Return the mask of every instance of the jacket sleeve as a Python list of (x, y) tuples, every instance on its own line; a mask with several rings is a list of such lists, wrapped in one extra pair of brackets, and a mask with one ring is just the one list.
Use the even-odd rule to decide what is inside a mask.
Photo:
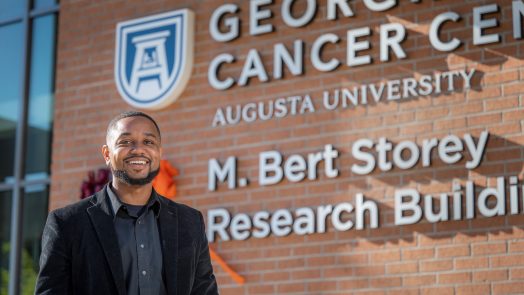
[(191, 294), (198, 295), (212, 295), (219, 294), (216, 280), (214, 275), (209, 252), (209, 248), (207, 239), (205, 231), (204, 221), (202, 216), (203, 215), (199, 214), (200, 222), (200, 233), (199, 231), (200, 238), (199, 245), (197, 253), (196, 261), (196, 265), (195, 280), (192, 287)]
[(71, 252), (69, 249), (69, 243), (65, 239), (64, 229), (56, 212), (51, 212), (48, 216), (44, 229), (42, 239), (42, 252), (40, 258), (40, 269), (35, 290), (35, 295), (54, 294), (52, 295), (72, 294), (71, 281)]

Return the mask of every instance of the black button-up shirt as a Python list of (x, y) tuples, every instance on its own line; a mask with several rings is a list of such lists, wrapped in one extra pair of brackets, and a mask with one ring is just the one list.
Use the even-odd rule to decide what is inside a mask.
[(163, 295), (167, 294), (163, 278), (163, 272), (162, 252), (159, 233), (158, 229), (157, 220), (161, 204), (156, 195), (152, 194), (147, 204), (143, 206), (139, 206), (122, 203), (118, 197), (113, 191), (110, 184), (107, 190), (114, 215), (114, 225), (118, 240), (122, 261), (127, 293), (129, 295), (139, 295), (156, 294)]

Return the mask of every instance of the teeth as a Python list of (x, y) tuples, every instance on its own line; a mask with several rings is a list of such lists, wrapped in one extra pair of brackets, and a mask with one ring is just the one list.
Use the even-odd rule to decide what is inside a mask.
[(147, 162), (143, 161), (131, 161), (128, 163), (133, 164), (144, 164)]

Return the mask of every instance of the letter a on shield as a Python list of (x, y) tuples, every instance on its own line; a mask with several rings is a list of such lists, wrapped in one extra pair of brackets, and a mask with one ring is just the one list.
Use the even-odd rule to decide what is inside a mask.
[(154, 110), (163, 108), (174, 102), (183, 91), (189, 80), (193, 64), (194, 22), (194, 13), (188, 9), (184, 9), (117, 23), (115, 63), (115, 79), (118, 90), (123, 99), (135, 108)]

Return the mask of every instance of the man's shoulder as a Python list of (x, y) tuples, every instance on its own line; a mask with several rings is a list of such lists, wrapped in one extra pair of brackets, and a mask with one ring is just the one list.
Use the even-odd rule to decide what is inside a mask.
[(96, 194), (76, 202), (60, 208), (52, 210), (49, 214), (55, 216), (61, 220), (66, 221), (72, 218), (77, 218), (77, 217), (86, 213), (86, 209), (92, 206), (96, 203)]
[(201, 214), (202, 213), (198, 210), (194, 208), (184, 204), (173, 201), (165, 197), (158, 194), (158, 196), (161, 200), (163, 204), (175, 210), (177, 214), (184, 216), (186, 216), (196, 218), (200, 218)]

